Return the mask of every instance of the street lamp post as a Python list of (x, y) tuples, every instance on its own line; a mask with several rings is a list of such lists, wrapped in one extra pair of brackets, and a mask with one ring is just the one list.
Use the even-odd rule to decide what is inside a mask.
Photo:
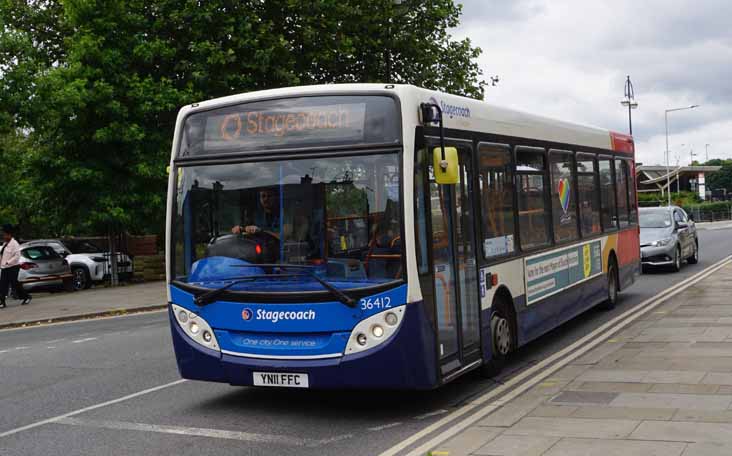
[(392, 29), (393, 19), (396, 17), (400, 17), (408, 13), (408, 7), (406, 7), (406, 11), (402, 11), (401, 14), (393, 14), (398, 10), (405, 7), (406, 0), (392, 0), (392, 13), (388, 19), (387, 31), (388, 39), (386, 53), (386, 82), (392, 82), (392, 59), (393, 59), (391, 46), (393, 45), (392, 38)]
[(668, 117), (668, 113), (671, 112), (692, 109), (699, 107), (701, 105), (692, 105), (687, 107), (675, 108), (665, 110), (665, 117), (666, 149), (666, 161), (667, 183), (668, 206), (671, 206), (670, 177), (669, 156), (669, 140)]
[(628, 106), (629, 133), (632, 137), (633, 132), (632, 127), (632, 109), (638, 109), (638, 104), (634, 98), (634, 91), (632, 83), (628, 74), (626, 81), (624, 96), (625, 98), (620, 102), (622, 106)]

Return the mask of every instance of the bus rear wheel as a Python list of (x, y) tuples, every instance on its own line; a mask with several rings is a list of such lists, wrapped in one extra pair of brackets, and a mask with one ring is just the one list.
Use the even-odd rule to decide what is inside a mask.
[(484, 363), (481, 370), (483, 375), (487, 377), (494, 377), (499, 374), (505, 365), (506, 359), (512, 350), (514, 345), (514, 338), (512, 321), (508, 315), (502, 307), (498, 307), (492, 314), (490, 323), (491, 327), (492, 350), (491, 359)]
[(619, 290), (618, 269), (616, 261), (614, 257), (611, 257), (608, 263), (608, 267), (606, 276), (607, 278), (607, 284), (608, 294), (606, 299), (600, 306), (601, 309), (606, 310), (610, 310), (614, 309), (617, 303)]

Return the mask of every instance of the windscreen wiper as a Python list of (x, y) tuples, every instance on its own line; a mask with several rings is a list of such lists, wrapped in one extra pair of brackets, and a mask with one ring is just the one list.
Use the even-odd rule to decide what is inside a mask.
[[(284, 277), (301, 276), (306, 275), (312, 278), (326, 289), (341, 302), (349, 307), (354, 308), (356, 307), (356, 301), (345, 293), (325, 280), (321, 278), (312, 270), (314, 266), (302, 265), (298, 265), (275, 263), (273, 264), (232, 265), (232, 267), (256, 267), (289, 269), (297, 269), (302, 270), (305, 274), (274, 274), (258, 277)], [(227, 284), (227, 288), (235, 284)], [(215, 290), (216, 292), (223, 289)]]
[[(213, 302), (222, 294), (235, 285), (261, 278), (270, 278), (274, 275), (252, 275), (234, 280), (223, 287), (208, 291), (198, 296), (194, 300), (195, 304), (199, 306), (204, 306)], [(275, 275), (278, 277), (290, 277), (299, 276), (302, 274), (289, 274), (281, 275)]]

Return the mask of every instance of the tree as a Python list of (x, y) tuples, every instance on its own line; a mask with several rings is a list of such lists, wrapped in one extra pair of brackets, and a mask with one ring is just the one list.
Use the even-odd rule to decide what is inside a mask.
[[(211, 0), (0, 0), (0, 112), (0, 129), (23, 158), (28, 184), (36, 192), (34, 209), (44, 214), (43, 227), (52, 234), (100, 233), (112, 228), (151, 232), (162, 232), (168, 161), (176, 112), (181, 106), (205, 99), (254, 90), (313, 83), (388, 81), (410, 83), (481, 98), (484, 86), (476, 60), (481, 51), (467, 40), (453, 41), (447, 31), (458, 24), (461, 9), (450, 0), (407, 0), (397, 7), (393, 0), (267, 0)], [(30, 223), (31, 215), (25, 213), (23, 222)]]
[(722, 165), (718, 171), (706, 174), (706, 185), (708, 189), (713, 190), (727, 189), (727, 193), (732, 193), (732, 160), (727, 160), (721, 161), (718, 166)]

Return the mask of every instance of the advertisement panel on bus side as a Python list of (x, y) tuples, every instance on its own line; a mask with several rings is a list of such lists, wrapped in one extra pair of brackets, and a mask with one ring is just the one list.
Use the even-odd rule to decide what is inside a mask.
[(528, 305), (561, 291), (571, 286), (596, 276), (602, 274), (602, 244), (600, 240), (590, 242), (565, 248), (533, 257), (529, 257), (525, 261), (527, 288), (526, 295)]

